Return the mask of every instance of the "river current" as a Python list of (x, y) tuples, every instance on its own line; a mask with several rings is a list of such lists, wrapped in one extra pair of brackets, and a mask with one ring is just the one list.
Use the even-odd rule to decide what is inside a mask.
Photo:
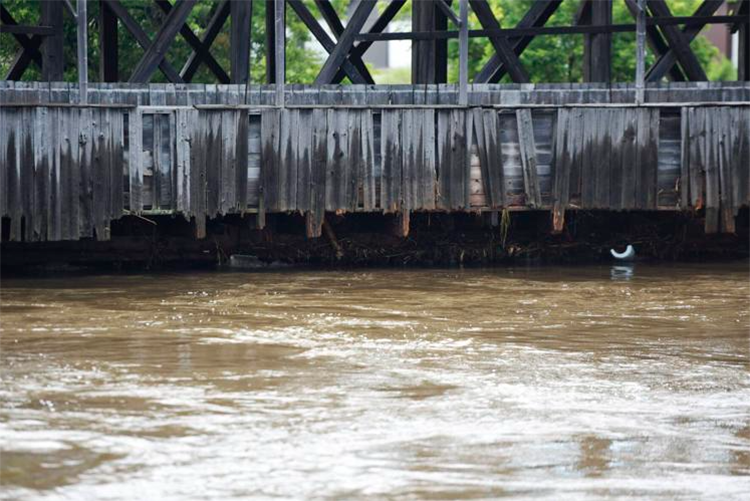
[(479, 269), (240, 272), (17, 278), (3, 279), (0, 313), (0, 476), (2, 499), (492, 499), (503, 497), (542, 499), (750, 499), (750, 281), (744, 264), (599, 266)]

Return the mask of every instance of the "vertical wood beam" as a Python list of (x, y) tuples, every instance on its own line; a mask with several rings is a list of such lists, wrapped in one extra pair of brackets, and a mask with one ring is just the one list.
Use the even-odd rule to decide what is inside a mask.
[(250, 59), (250, 38), (252, 11), (252, 0), (230, 0), (230, 21), (231, 25), (230, 32), (230, 83), (237, 84), (245, 84), (249, 81)]
[(118, 66), (119, 68), (118, 51), (118, 22), (117, 17), (108, 6), (107, 2), (100, 0), (99, 5), (99, 75), (101, 82), (117, 82), (119, 79)]
[(746, 22), (740, 26), (738, 32), (739, 36), (738, 45), (738, 80), (743, 81), (750, 81), (750, 0), (745, 0), (740, 7), (738, 12), (746, 17)]
[(88, 73), (88, 24), (87, 1), (83, 0), (78, 0), (76, 6), (77, 36), (77, 55), (79, 91), (79, 96), (80, 102), (87, 103)]
[(55, 34), (45, 37), (42, 43), (42, 80), (47, 81), (62, 81), (64, 76), (64, 55), (63, 32), (63, 15), (64, 3), (60, 1), (43, 1), (41, 4), (41, 24), (52, 27)]
[(739, 33), (738, 56), (738, 81), (750, 81), (750, 26), (746, 24), (740, 28)]
[(282, 0), (274, 0), (274, 23), (275, 45), (274, 49), (276, 96), (276, 105), (283, 107), (285, 104), (285, 20), (286, 2)]
[[(415, 40), (412, 42), (411, 57), (411, 83), (418, 84), (438, 83), (437, 78), (438, 76), (436, 47), (435, 40)], [(436, 8), (434, 0), (412, 0), (411, 13), (411, 21), (412, 31), (434, 31), (436, 26)]]
[(468, 106), (468, 54), (469, 48), (468, 25), (468, 0), (459, 0), (459, 90), (459, 105)]
[(635, 98), (636, 104), (641, 104), (644, 102), (645, 84), (645, 51), (646, 23), (645, 0), (638, 0), (636, 22), (637, 20), (636, 45), (636, 65), (635, 88)]
[[(612, 37), (611, 33), (597, 33), (585, 36), (584, 46), (584, 81), (589, 82), (607, 82), (611, 81), (611, 41)], [(612, 24), (612, 0), (595, 0), (591, 2), (590, 12), (591, 16), (589, 25), (607, 25)]]
[(265, 0), (265, 37), (266, 59), (266, 83), (271, 84), (275, 83), (275, 44), (276, 40), (275, 31), (275, 17), (274, 0)]

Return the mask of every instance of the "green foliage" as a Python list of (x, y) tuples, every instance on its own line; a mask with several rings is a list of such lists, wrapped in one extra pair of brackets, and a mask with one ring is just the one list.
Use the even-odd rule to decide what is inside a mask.
[[(582, 80), (583, 35), (537, 36), (521, 55), (521, 61), (533, 82), (577, 82)], [(311, 83), (323, 64), (321, 51), (313, 48), (318, 44), (293, 11), (287, 6), (286, 59), (287, 83)], [(632, 82), (635, 71), (635, 33), (617, 33), (612, 35), (612, 63), (613, 81)], [(265, 82), (265, 2), (255, 1), (253, 9), (251, 37), (251, 82), (258, 83)], [(703, 37), (698, 37), (690, 44), (711, 80), (730, 80), (736, 78), (736, 71), (725, 57)], [(154, 37), (165, 15), (153, 2), (144, 0), (122, 0), (123, 5), (149, 36)], [(123, 25), (119, 22), (119, 64), (121, 79), (125, 80), (144, 52)], [(489, 0), (493, 11), (503, 27), (516, 26), (534, 0)], [(99, 3), (91, 1), (89, 5), (89, 74), (92, 81), (98, 80), (99, 62), (98, 17)], [(2, 0), (4, 5), (20, 24), (39, 24), (39, 0)], [(469, 48), (469, 79), (477, 74), (495, 52), (487, 39), (471, 38)], [(77, 81), (75, 64), (76, 42), (75, 24), (67, 12), (64, 32), (66, 61), (65, 80)], [(198, 3), (191, 13), (187, 22), (199, 38), (219, 4), (215, 1), (207, 0)], [(210, 51), (229, 74), (229, 36), (230, 22), (226, 22)], [(193, 50), (179, 35), (168, 51), (166, 59), (179, 71)], [(0, 71), (7, 72), (19, 47), (11, 35), (3, 33), (0, 37)], [(579, 2), (566, 0), (550, 20), (547, 26), (563, 26), (572, 24)], [(702, 0), (669, 0), (669, 6), (675, 16), (691, 15)], [(407, 70), (376, 71), (375, 78), (380, 83), (407, 82), (411, 73)], [(449, 60), (449, 82), (458, 81), (458, 41), (453, 39), (448, 42)], [(614, 3), (613, 23), (630, 25), (634, 20), (622, 1)], [(203, 64), (195, 77), (194, 82), (216, 82), (213, 75)], [(345, 19), (351, 0), (331, 0), (341, 19)], [(32, 64), (24, 75), (24, 80), (38, 80), (41, 76), (39, 69)], [(401, 10), (395, 20), (408, 20), (411, 13), (411, 0)], [(470, 29), (480, 29), (481, 25), (470, 9)], [(158, 70), (152, 78), (152, 82), (166, 82), (165, 77)], [(314, 15), (318, 12), (313, 0), (304, 0)], [(653, 63), (655, 57), (649, 52), (646, 65)], [(378, 2), (378, 10), (385, 8), (385, 2)], [(458, 12), (457, 1), (452, 7)], [(510, 81), (506, 75), (502, 81)]]

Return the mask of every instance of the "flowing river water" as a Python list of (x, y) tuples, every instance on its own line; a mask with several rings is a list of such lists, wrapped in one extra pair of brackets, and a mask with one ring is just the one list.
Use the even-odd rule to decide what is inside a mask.
[(224, 499), (239, 498), (376, 499), (538, 498), (547, 499), (750, 499), (750, 284), (747, 262), (735, 264), (615, 267), (603, 266), (493, 269), (235, 272), (4, 279), (1, 287), (0, 478), (5, 499)]

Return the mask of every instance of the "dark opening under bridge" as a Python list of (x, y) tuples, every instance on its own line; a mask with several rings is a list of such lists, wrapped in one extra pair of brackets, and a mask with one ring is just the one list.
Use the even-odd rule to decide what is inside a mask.
[[(611, 2), (582, 2), (576, 27), (543, 27), (560, 1), (533, 1), (525, 21), (513, 29), (501, 29), (484, 1), (461, 2), (458, 16), (443, 2), (414, 2), (411, 33), (381, 33), (404, 2), (391, 1), (367, 33), (361, 32), (375, 2), (362, 0), (332, 41), (302, 2), (286, 2), (303, 21), (330, 54), (313, 85), (284, 83), (283, 1), (267, 5), (268, 35), (268, 85), (247, 85), (249, 25), (233, 22), (246, 14), (251, 2), (219, 2), (212, 23), (232, 17), (231, 83), (190, 84), (189, 71), (176, 74), (164, 59), (170, 42), (179, 33), (195, 43), (184, 23), (193, 1), (161, 5), (168, 14), (153, 41), (139, 40), (146, 52), (127, 83), (60, 83), (61, 55), (52, 43), (58, 23), (35, 30), (5, 21), (5, 32), (27, 37), (15, 64), (31, 65), (40, 54), (43, 71), (52, 82), (0, 82), (0, 208), (9, 241), (108, 240), (111, 222), (125, 215), (180, 214), (194, 223), (198, 239), (206, 235), (206, 219), (231, 214), (254, 214), (261, 228), (268, 213), (304, 212), (308, 237), (320, 236), (326, 212), (380, 212), (400, 214), (402, 233), (407, 235), (410, 212), (542, 210), (551, 212), (552, 231), (563, 230), (566, 210), (702, 211), (706, 233), (734, 232), (737, 211), (750, 203), (750, 85), (746, 82), (663, 82), (659, 80), (706, 80), (703, 70), (695, 67), (688, 40), (711, 20), (734, 25), (741, 33), (740, 80), (747, 80), (748, 2), (738, 2), (732, 15), (713, 16), (722, 2), (705, 1), (692, 18), (673, 18), (662, 2), (625, 2), (638, 20), (634, 25), (611, 25)], [(515, 83), (529, 80), (517, 58), (535, 35), (582, 33), (586, 38), (585, 84), (492, 84), (506, 72)], [(411, 85), (372, 85), (361, 57), (371, 41), (398, 37), (415, 39)], [(637, 30), (640, 48), (635, 83), (609, 83), (611, 33)], [(496, 53), (469, 84), (466, 66), (468, 36), (489, 36)], [(100, 6), (101, 27), (120, 23), (142, 40), (119, 1), (103, 1)], [(443, 42), (454, 35), (460, 39), (460, 83), (444, 84), (447, 56)], [(105, 59), (116, 56), (116, 40), (102, 30), (102, 79), (116, 82), (120, 74)], [(220, 83), (226, 80), (208, 52), (210, 31), (190, 58), (209, 65)], [(646, 73), (643, 50), (647, 36), (658, 59)], [(466, 20), (469, 3), (484, 29), (469, 32)], [(147, 84), (157, 68), (175, 83)], [(329, 23), (336, 24), (327, 2), (317, 2)], [(43, 5), (43, 19), (55, 19), (58, 7)], [(458, 32), (445, 31), (448, 19), (459, 26)], [(355, 85), (336, 85), (347, 76)]]

